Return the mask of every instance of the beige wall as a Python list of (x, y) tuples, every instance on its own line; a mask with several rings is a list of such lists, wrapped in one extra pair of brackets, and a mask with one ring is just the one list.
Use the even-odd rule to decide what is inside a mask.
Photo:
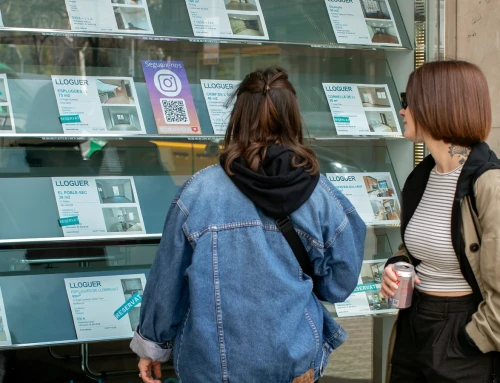
[(493, 116), (493, 129), (488, 141), (493, 150), (500, 155), (500, 0), (446, 0), (445, 21), (445, 58), (454, 58), (469, 61), (478, 65), (484, 72), (488, 80), (492, 102)]

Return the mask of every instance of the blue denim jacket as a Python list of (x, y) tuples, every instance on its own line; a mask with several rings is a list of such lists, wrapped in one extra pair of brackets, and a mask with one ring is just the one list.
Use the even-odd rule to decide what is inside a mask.
[[(167, 361), (172, 351), (175, 371), (184, 383), (234, 383), (259, 382), (288, 383), (313, 368), (315, 379), (324, 373), (330, 353), (347, 340), (347, 334), (334, 320), (312, 291), (312, 280), (302, 272), (293, 252), (272, 218), (265, 215), (238, 189), (220, 166), (216, 165), (205, 169), (193, 176), (178, 193), (169, 210), (161, 242), (144, 292), (139, 326), (130, 346), (139, 356), (157, 361)], [(324, 300), (333, 303), (344, 301), (356, 286), (362, 263), (366, 227), (350, 202), (322, 175), (310, 198), (290, 216), (307, 250), (314, 269), (316, 288)]]

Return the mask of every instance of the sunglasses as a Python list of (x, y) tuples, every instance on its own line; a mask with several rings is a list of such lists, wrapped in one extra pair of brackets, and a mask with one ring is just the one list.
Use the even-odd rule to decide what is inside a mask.
[(400, 93), (400, 99), (401, 105), (403, 109), (407, 109), (408, 105), (407, 98), (406, 99), (406, 94), (407, 93), (404, 92)]

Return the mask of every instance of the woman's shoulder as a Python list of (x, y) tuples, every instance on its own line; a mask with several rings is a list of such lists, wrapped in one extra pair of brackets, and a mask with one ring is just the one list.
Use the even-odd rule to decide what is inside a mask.
[(476, 194), (482, 191), (494, 191), (500, 189), (500, 169), (492, 169), (487, 171), (480, 176), (478, 178), (475, 185)]

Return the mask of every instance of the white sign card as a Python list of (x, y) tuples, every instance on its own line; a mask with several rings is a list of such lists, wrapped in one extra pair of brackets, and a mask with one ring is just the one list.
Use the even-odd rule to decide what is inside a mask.
[(10, 95), (7, 78), (6, 74), (0, 74), (0, 135), (3, 133), (15, 133), (15, 127), (13, 115)]
[(374, 260), (364, 261), (362, 266), (360, 275), (358, 279), (358, 284), (353, 292), (344, 302), (334, 304), (336, 313), (340, 317), (357, 316), (386, 313), (394, 313), (399, 311), (391, 308), (387, 301), (383, 296), (381, 292), (381, 286), (384, 267), (387, 260)]
[(77, 339), (92, 339), (132, 337), (139, 323), (140, 309), (143, 293), (146, 283), (145, 274), (131, 274), (129, 275), (104, 276), (73, 278), (65, 278), (64, 282), (72, 313)]
[(200, 80), (214, 133), (224, 135), (226, 131), (230, 113), (234, 105), (234, 100), (226, 109), (226, 103), (240, 82), (236, 80)]
[(326, 95), (333, 118), (336, 131), (338, 135), (353, 135), (402, 136), (401, 129), (387, 84), (381, 84), (377, 85), (371, 84), (331, 83), (323, 83), (323, 87)]
[(8, 325), (6, 314), (3, 297), (1, 289), (0, 290), (0, 347), (4, 346), (8, 346), (12, 345), (12, 343), (10, 331)]
[(198, 1), (186, 0), (187, 7), (192, 25), (194, 35), (200, 37), (223, 38), (255, 39), (268, 40), (269, 38), (267, 29), (259, 0), (245, 0), (244, 2), (237, 0), (222, 0)]
[(129, 34), (153, 34), (154, 32), (152, 27), (148, 8), (146, 0), (65, 0), (72, 31), (101, 32), (109, 32)]
[(386, 172), (371, 172), (369, 173), (330, 173), (326, 174), (329, 181), (346, 196), (356, 209), (357, 212), (367, 225), (387, 225), (400, 224), (400, 205), (390, 173)]
[(133, 177), (121, 176), (110, 176), (108, 177), (53, 177), (52, 181), (59, 214), (59, 221), (65, 237), (126, 235), (145, 234), (144, 222)]
[(142, 114), (140, 108), (133, 78), (129, 77), (97, 77), (65, 76), (52, 76), (53, 85), (56, 95), (63, 131), (67, 134), (134, 134), (145, 134), (145, 129)]
[(325, 0), (326, 5), (338, 44), (355, 44), (385, 46), (401, 46), (401, 41), (388, 0)]

